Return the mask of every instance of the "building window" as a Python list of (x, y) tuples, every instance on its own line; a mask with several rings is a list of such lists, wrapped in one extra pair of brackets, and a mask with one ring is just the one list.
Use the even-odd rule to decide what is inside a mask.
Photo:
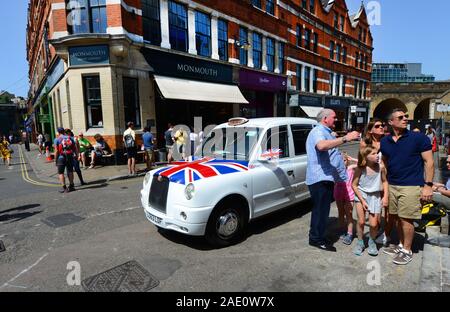
[(161, 45), (160, 15), (159, 0), (141, 0), (142, 8), (143, 33), (144, 41), (154, 45)]
[(347, 48), (345, 47), (343, 47), (343, 55), (342, 59), (343, 63), (345, 63), (346, 65), (347, 61)]
[(330, 59), (333, 60), (334, 60), (334, 53), (335, 43), (332, 41), (330, 41)]
[(336, 76), (336, 91), (338, 96), (340, 96), (341, 88), (341, 76), (342, 75), (338, 74)]
[(345, 96), (346, 96), (346, 89), (347, 77), (345, 76), (343, 76), (343, 84), (342, 89), (343, 87), (342, 95)]
[(317, 69), (313, 69), (313, 92), (316, 93), (317, 93), (318, 71)]
[(361, 41), (362, 41), (362, 36), (363, 30), (360, 26), (358, 29), (358, 40)]
[(107, 25), (106, 0), (80, 0), (76, 1), (66, 0), (66, 5), (68, 13), (67, 17), (68, 29), (69, 33), (73, 34), (88, 33), (106, 33)]
[(340, 18), (340, 29), (343, 33), (344, 32), (344, 28), (345, 22), (344, 16), (341, 15)]
[(187, 52), (188, 47), (188, 43), (187, 12), (186, 7), (173, 1), (169, 1), (169, 33), (171, 48), (180, 51)]
[(368, 70), (368, 58), (369, 57), (365, 56), (364, 67), (365, 70)]
[(218, 22), (218, 45), (219, 59), (225, 61), (229, 60), (228, 59), (228, 25), (226, 21), (219, 19)]
[(359, 66), (362, 70), (363, 69), (363, 65), (364, 57), (361, 53), (360, 55), (360, 62)]
[(364, 91), (363, 95), (364, 99), (367, 99), (367, 83), (365, 82), (363, 82), (363, 93)]
[(266, 0), (266, 12), (272, 15), (274, 15), (274, 0)]
[(307, 0), (302, 0), (302, 8), (306, 10), (307, 8)]
[(301, 25), (297, 25), (296, 30), (296, 44), (299, 48), (300, 47), (302, 46), (301, 42), (302, 44), (302, 27)]
[(302, 69), (302, 65), (298, 64), (296, 64), (296, 87), (298, 91), (302, 91), (301, 88)]
[(196, 47), (198, 55), (202, 56), (211, 57), (211, 23), (210, 16), (202, 12), (197, 11), (195, 12), (196, 36)]
[(279, 70), (281, 74), (284, 74), (285, 70), (284, 65), (284, 43), (280, 42), (278, 46), (278, 62)]
[(340, 62), (341, 60), (341, 46), (338, 44), (336, 47), (336, 53), (337, 61)]
[(305, 45), (304, 47), (309, 50), (311, 49), (310, 43), (311, 41), (311, 30), (307, 29), (305, 29)]
[(315, 33), (313, 35), (313, 51), (316, 53), (318, 53), (318, 35), (319, 34)]
[(357, 98), (358, 96), (358, 92), (357, 94), (358, 88), (358, 81), (356, 78), (354, 81), (354, 98)]
[(338, 29), (338, 14), (336, 13), (335, 12), (333, 20), (333, 24), (335, 29)]
[(305, 86), (305, 90), (306, 92), (310, 92), (310, 85), (311, 81), (310, 78), (311, 68), (309, 67), (305, 67), (304, 82)]
[(310, 5), (309, 10), (311, 13), (315, 14), (315, 0), (310, 0)]
[(358, 68), (359, 60), (359, 53), (356, 53), (355, 60), (355, 67)]
[(266, 43), (266, 52), (267, 50), (266, 57), (266, 62), (268, 71), (272, 71), (273, 73), (275, 66), (275, 44), (273, 39), (267, 38)]
[(83, 84), (84, 98), (86, 107), (86, 111), (88, 119), (88, 128), (103, 127), (102, 105), (100, 85), (100, 79), (99, 75), (95, 75), (91, 76), (82, 76)]
[(329, 83), (330, 89), (329, 94), (332, 95), (333, 95), (334, 83), (334, 73), (330, 73)]
[(125, 123), (132, 122), (134, 123), (136, 128), (140, 128), (141, 126), (140, 108), (139, 99), (139, 94), (138, 79), (133, 78), (123, 77), (123, 91), (124, 103)]
[(262, 38), (260, 34), (254, 33), (253, 34), (253, 56), (254, 68), (261, 69), (262, 65)]
[(248, 52), (246, 49), (242, 48), (242, 45), (248, 43), (248, 32), (246, 28), (241, 27), (239, 33), (239, 38), (240, 46), (241, 48), (238, 49), (239, 53), (240, 64), (243, 65), (247, 65), (248, 63)]
[(252, 2), (253, 6), (254, 6), (260, 9), (262, 8), (261, 4), (261, 0), (252, 0)]

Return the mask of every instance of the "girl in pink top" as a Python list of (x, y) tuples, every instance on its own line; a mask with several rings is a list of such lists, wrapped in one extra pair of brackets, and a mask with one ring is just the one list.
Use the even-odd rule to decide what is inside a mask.
[[(348, 180), (345, 182), (336, 182), (334, 190), (334, 198), (335, 198), (338, 210), (339, 224), (344, 233), (340, 237), (343, 243), (347, 245), (351, 245), (353, 238), (353, 204), (355, 195), (352, 186), (353, 177), (356, 164), (350, 165), (350, 163), (356, 161), (355, 159), (351, 158), (346, 152), (342, 153), (344, 160), (345, 165), (347, 169)], [(346, 226), (346, 230), (344, 229)]]

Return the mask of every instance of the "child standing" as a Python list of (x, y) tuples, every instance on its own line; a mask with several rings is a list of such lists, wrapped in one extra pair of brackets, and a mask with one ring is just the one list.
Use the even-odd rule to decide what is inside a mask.
[(353, 212), (354, 192), (352, 188), (352, 183), (355, 169), (357, 165), (350, 165), (350, 163), (353, 159), (349, 157), (347, 153), (343, 152), (342, 154), (347, 171), (348, 179), (346, 182), (336, 182), (334, 190), (334, 198), (335, 198), (338, 210), (339, 225), (343, 233), (340, 237), (343, 243), (347, 245), (351, 245), (353, 238)]
[[(368, 252), (370, 256), (378, 256), (378, 250), (375, 241), (377, 235), (379, 224), (379, 217), (381, 213), (382, 206), (388, 207), (388, 185), (386, 177), (386, 170), (378, 161), (378, 153), (377, 149), (370, 145), (360, 149), (358, 159), (358, 167), (356, 168), (353, 180), (353, 187), (356, 197), (355, 199), (356, 203), (358, 219), (357, 226), (357, 231), (358, 241), (353, 251), (356, 256), (361, 256), (365, 248), (363, 237), (364, 233), (366, 211), (369, 212), (369, 218), (370, 234), (368, 246)], [(384, 192), (383, 198), (381, 198), (381, 193), (382, 189)]]

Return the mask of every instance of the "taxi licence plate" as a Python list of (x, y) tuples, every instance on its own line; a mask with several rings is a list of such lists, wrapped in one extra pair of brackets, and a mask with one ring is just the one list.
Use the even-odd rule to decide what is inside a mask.
[(146, 215), (149, 220), (154, 222), (158, 224), (161, 224), (162, 220), (162, 218), (160, 218), (151, 214), (147, 212), (146, 211)]

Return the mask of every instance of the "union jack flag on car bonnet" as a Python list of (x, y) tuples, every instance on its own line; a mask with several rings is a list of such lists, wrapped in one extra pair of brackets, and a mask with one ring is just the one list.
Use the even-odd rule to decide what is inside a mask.
[(168, 167), (166, 167), (158, 171), (153, 175), (158, 176), (168, 177), (171, 183), (172, 182), (184, 185), (203, 179), (232, 173), (248, 171), (248, 161), (224, 160), (218, 160), (210, 158), (204, 158), (191, 162), (174, 162)]

